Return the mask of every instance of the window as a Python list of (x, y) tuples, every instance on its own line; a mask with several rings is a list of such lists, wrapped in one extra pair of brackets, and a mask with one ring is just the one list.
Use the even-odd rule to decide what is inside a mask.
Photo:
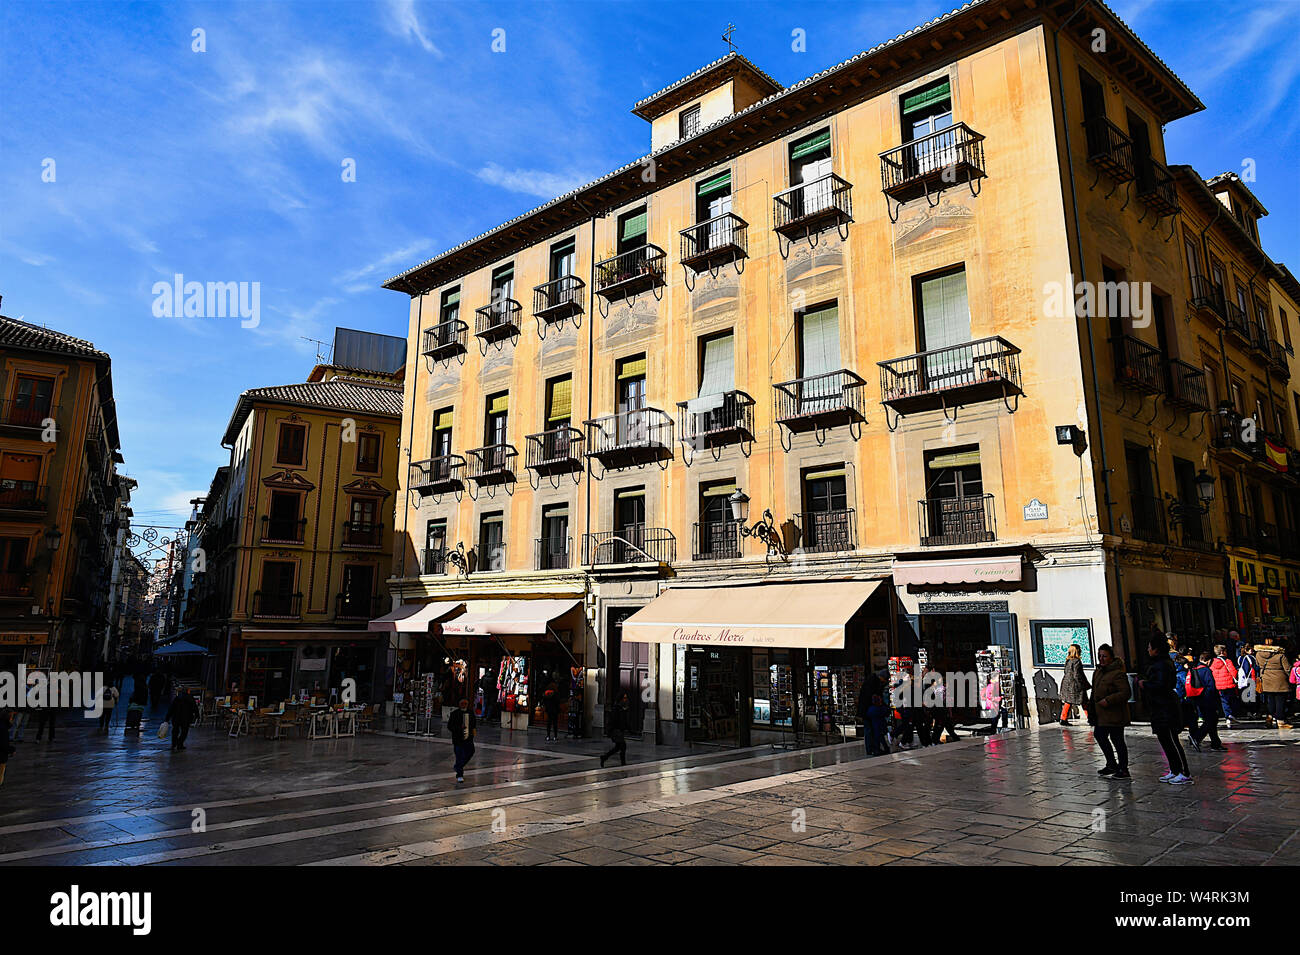
[(646, 206), (642, 206), (620, 216), (617, 221), (618, 231), (618, 238), (617, 251), (620, 254), (644, 247), (647, 243), (647, 232), (648, 212)]
[(28, 543), (27, 538), (13, 537), (0, 537), (0, 573), (8, 579), (4, 582), (12, 588), (17, 584), (17, 578), (25, 573), (27, 566), (26, 555)]
[(296, 492), (275, 490), (271, 492), (268, 515), (264, 525), (264, 539), (272, 541), (293, 542), (300, 542), (303, 536), (300, 515), (302, 495)]
[(1247, 407), (1244, 399), (1244, 392), (1243, 387), (1240, 382), (1234, 380), (1230, 384), (1230, 390), (1233, 409), (1240, 413), (1244, 413)]
[(507, 465), (509, 398), (508, 392), (500, 392), (487, 397), (485, 412), (484, 450), (482, 464), (484, 471), (500, 470)]
[(646, 391), (646, 378), (647, 362), (644, 353), (620, 360), (617, 364), (617, 395), (618, 411), (616, 439), (619, 445), (636, 444), (647, 440), (648, 424), (644, 410), (647, 404)]
[(371, 613), (374, 588), (375, 569), (372, 565), (348, 564), (343, 566), (342, 581), (342, 592), (337, 613), (340, 616), (355, 618), (369, 617)]
[(1212, 410), (1219, 406), (1219, 379), (1215, 366), (1207, 361), (1203, 361), (1202, 370), (1206, 386), (1208, 407)]
[(1184, 542), (1204, 543), (1208, 536), (1205, 524), (1198, 512), (1200, 502), (1196, 490), (1196, 470), (1193, 462), (1174, 456), (1173, 461), (1174, 478), (1180, 502), (1188, 508), (1181, 522), (1182, 533)]
[(951, 161), (954, 134), (942, 132), (954, 125), (950, 83), (945, 79), (904, 96), (901, 102), (903, 141), (915, 144), (904, 152), (904, 173), (909, 176), (921, 175), (936, 170), (946, 161)]
[(698, 253), (719, 249), (737, 243), (736, 224), (728, 215), (732, 210), (731, 172), (727, 170), (696, 183), (696, 221), (702, 225), (693, 230), (694, 251)]
[(281, 423), (279, 427), (276, 460), (277, 464), (292, 466), (302, 466), (305, 462), (306, 425)]
[(261, 587), (258, 595), (259, 601), (254, 612), (270, 616), (294, 616), (298, 611), (294, 588), (296, 572), (296, 563), (287, 561), (265, 561), (262, 566)]
[(644, 487), (633, 487), (618, 490), (615, 495), (614, 506), (614, 530), (618, 539), (612, 542), (612, 560), (616, 563), (636, 562), (643, 558), (646, 545), (646, 504)]
[(460, 297), (461, 293), (460, 286), (453, 286), (442, 293), (439, 315), (440, 323), (450, 322), (459, 318)]
[(41, 427), (44, 420), (50, 416), (54, 384), (53, 379), (23, 375), (17, 375), (13, 399), (13, 407), (7, 420), (12, 424), (33, 427)]
[(446, 570), (447, 529), (447, 523), (445, 519), (436, 519), (427, 521), (423, 570), (423, 574), (443, 574)]
[(729, 559), (739, 557), (739, 537), (735, 523), (732, 518), (729, 497), (736, 492), (736, 484), (734, 479), (702, 483), (699, 490), (699, 519), (695, 559)]
[(569, 565), (569, 507), (567, 503), (543, 506), (541, 525), (542, 532), (539, 547), (539, 570), (566, 569)]
[(1130, 493), (1133, 535), (1143, 541), (1165, 543), (1163, 513), (1155, 492), (1150, 458), (1148, 449), (1137, 445), (1125, 444), (1125, 455)]
[(983, 490), (980, 448), (974, 444), (955, 448), (929, 451), (924, 455), (926, 488), (924, 511), (927, 528), (922, 540), (923, 544), (975, 543), (993, 539), (991, 514), (988, 499)]
[(734, 371), (734, 332), (729, 330), (721, 334), (700, 338), (700, 374), (699, 397), (724, 394), (735, 390)]
[(491, 294), (490, 309), (491, 321), (493, 325), (501, 324), (509, 320), (509, 303), (514, 299), (514, 263), (508, 263), (494, 269), (491, 276)]
[(943, 350), (971, 342), (971, 323), (964, 266), (949, 272), (914, 280), (914, 298), (917, 315), (918, 351), (927, 352), (924, 362), (925, 388), (932, 389), (959, 383), (971, 378), (974, 358), (970, 349)]
[(679, 114), (679, 138), (686, 138), (694, 135), (699, 132), (701, 120), (701, 110), (699, 105), (695, 105), (682, 110)]
[(1132, 141), (1133, 155), (1137, 186), (1137, 191), (1139, 195), (1149, 192), (1154, 186), (1154, 169), (1152, 165), (1152, 154), (1150, 137), (1147, 124), (1130, 109), (1127, 113), (1128, 132)]
[(380, 469), (381, 434), (364, 432), (358, 435), (357, 447), (356, 471), (370, 473), (378, 473)]
[(789, 198), (792, 220), (832, 207), (834, 196), (833, 181), (828, 178), (832, 172), (831, 131), (827, 128), (793, 141), (789, 147), (789, 167), (791, 192)]
[(802, 546), (807, 551), (816, 552), (850, 550), (856, 548), (856, 542), (851, 539), (850, 513), (847, 507), (846, 471), (842, 466), (805, 471), (802, 477), (802, 488), (804, 509), (801, 524), (803, 536)]
[(1286, 348), (1288, 352), (1294, 354), (1287, 315), (1283, 308), (1279, 305), (1278, 312), (1279, 326), (1282, 332), (1283, 340)]
[(1104, 92), (1101, 83), (1080, 67), (1079, 72), (1080, 91), (1085, 122), (1091, 120), (1099, 118), (1105, 118), (1106, 113)]
[(553, 281), (574, 275), (576, 263), (576, 237), (569, 237), (568, 239), (558, 242), (551, 247), (549, 254), (549, 279)]
[(1211, 278), (1216, 288), (1217, 293), (1221, 296), (1226, 295), (1226, 280), (1224, 268), (1218, 260), (1211, 256), (1210, 260)]
[(373, 529), (377, 524), (377, 503), (375, 499), (371, 498), (353, 497), (350, 503), (350, 519), (354, 530), (363, 531)]
[(1194, 279), (1202, 276), (1198, 246), (1194, 238), (1189, 235), (1185, 235), (1184, 239), (1185, 245), (1185, 254), (1189, 276)]
[(807, 310), (797, 316), (799, 349), (798, 356), (800, 378), (809, 378), (841, 370), (838, 303), (828, 303)]
[(480, 522), (479, 542), (476, 568), (480, 571), (503, 571), (505, 567), (504, 519), (502, 511), (483, 513)]
[(566, 375), (548, 379), (546, 386), (546, 405), (547, 409), (546, 430), (568, 429), (572, 414), (572, 375)]
[(434, 414), (434, 424), (432, 456), (436, 458), (447, 456), (451, 454), (454, 413), (452, 408), (444, 408)]

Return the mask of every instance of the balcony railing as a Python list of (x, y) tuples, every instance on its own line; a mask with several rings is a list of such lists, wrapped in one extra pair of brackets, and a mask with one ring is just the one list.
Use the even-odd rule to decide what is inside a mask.
[(343, 530), (342, 545), (349, 548), (372, 548), (376, 549), (382, 547), (382, 524), (377, 522), (369, 522), (347, 521), (342, 526)]
[(1135, 175), (1132, 141), (1122, 130), (1103, 116), (1095, 116), (1084, 121), (1085, 135), (1089, 163), (1107, 173), (1114, 180), (1120, 183), (1132, 180)]
[(503, 541), (481, 541), (472, 553), (473, 570), (477, 573), (496, 573), (505, 572), (507, 568), (507, 544)]
[(941, 348), (880, 362), (882, 403), (902, 414), (1009, 397), (1022, 394), (1019, 359), (1020, 349), (1000, 337), (995, 336), (960, 345)]
[(425, 575), (444, 575), (447, 571), (447, 552), (445, 548), (425, 549), (421, 552), (420, 563), (421, 573)]
[(606, 469), (615, 469), (655, 462), (667, 461), (673, 457), (673, 422), (670, 416), (657, 408), (644, 408), (600, 417), (585, 421), (586, 433), (586, 454), (599, 460)]
[(537, 570), (558, 570), (569, 569), (571, 562), (571, 553), (572, 537), (568, 536), (549, 538), (534, 538), (535, 548), (535, 560), (534, 565)]
[(539, 433), (526, 436), (526, 467), (540, 475), (571, 473), (583, 470), (582, 458), (584, 445), (584, 436), (580, 430), (568, 425)]
[(1145, 496), (1135, 492), (1130, 494), (1132, 536), (1140, 540), (1152, 543), (1164, 544), (1168, 542), (1165, 507), (1159, 498)]
[(774, 196), (774, 230), (788, 238), (808, 232), (852, 222), (852, 185), (844, 179), (832, 173), (806, 183), (796, 185)]
[(370, 620), (381, 615), (382, 611), (381, 602), (382, 598), (378, 595), (364, 594), (355, 594), (347, 592), (341, 592), (336, 595), (335, 614), (335, 619), (342, 620)]
[(733, 213), (725, 213), (681, 230), (681, 263), (697, 273), (747, 256), (747, 222)]
[(0, 425), (20, 429), (43, 429), (47, 420), (58, 419), (60, 407), (40, 403), (34, 404), (28, 399), (21, 400), (5, 399), (0, 401)]
[(1175, 359), (1169, 359), (1166, 363), (1166, 375), (1167, 385), (1166, 400), (1172, 406), (1191, 411), (1209, 411), (1206, 379), (1203, 371), (1188, 363)]
[(558, 321), (584, 312), (585, 282), (580, 278), (571, 275), (561, 277), (535, 287), (533, 311), (535, 316), (547, 322)]
[(423, 330), (421, 354), (425, 356), (431, 366), (434, 361), (446, 361), (466, 352), (466, 336), (469, 324), (459, 319), (453, 319)]
[(741, 546), (739, 528), (735, 521), (718, 521), (696, 522), (692, 529), (692, 559), (696, 561), (719, 560), (731, 560), (740, 558)]
[(291, 519), (285, 518), (278, 518), (263, 514), (261, 518), (261, 542), (278, 543), (303, 543), (305, 535), (306, 518)]
[(1213, 447), (1218, 450), (1235, 451), (1248, 457), (1254, 457), (1259, 441), (1247, 442), (1244, 437), (1244, 420), (1240, 413), (1228, 405), (1220, 405), (1213, 415), (1211, 442)]
[(583, 563), (592, 566), (600, 566), (633, 563), (661, 563), (670, 564), (675, 561), (676, 540), (670, 531), (664, 528), (647, 527), (643, 524), (634, 524), (615, 531), (589, 533), (583, 535)]
[(653, 244), (647, 244), (617, 255), (596, 264), (596, 292), (608, 299), (622, 298), (665, 284), (666, 254), (664, 250)]
[(450, 454), (411, 463), (408, 473), (408, 488), (423, 497), (463, 488), (463, 473), (466, 463), (464, 456), (454, 454)]
[(301, 616), (302, 593), (265, 593), (259, 590), (253, 594), (253, 606), (252, 617), (260, 618), (294, 619)]
[(47, 506), (48, 486), (25, 482), (0, 481), (0, 509), (17, 511), (46, 512)]
[(1227, 516), (1227, 542), (1230, 546), (1255, 548), (1257, 543), (1256, 528), (1253, 519), (1248, 515), (1237, 512), (1229, 512)]
[(754, 440), (754, 399), (745, 392), (736, 390), (677, 403), (679, 437), (684, 446), (697, 450), (714, 448)]
[(487, 342), (494, 342), (518, 336), (520, 329), (520, 316), (522, 308), (519, 302), (513, 299), (504, 299), (476, 309), (475, 336)]
[(1267, 363), (1271, 361), (1270, 334), (1265, 328), (1247, 318), (1247, 323), (1252, 353), (1261, 363)]
[(775, 385), (775, 420), (794, 434), (828, 427), (865, 421), (865, 381), (847, 368), (836, 371), (799, 379)]
[(517, 454), (517, 450), (510, 444), (498, 444), (467, 450), (468, 459), (466, 476), (478, 486), (491, 486), (510, 482), (514, 480)]
[(1154, 214), (1160, 217), (1177, 215), (1180, 210), (1174, 178), (1164, 165), (1153, 159), (1147, 159), (1146, 168), (1137, 170), (1137, 196)]
[(993, 494), (984, 495), (961, 498), (934, 498), (918, 502), (921, 546), (957, 546), (996, 541), (996, 525)]
[(1123, 335), (1116, 339), (1112, 339), (1116, 370), (1116, 382), (1119, 387), (1133, 390), (1147, 394), (1158, 394), (1166, 390), (1162, 367), (1164, 359), (1159, 349), (1131, 335)]
[(828, 553), (852, 551), (857, 548), (856, 518), (854, 509), (848, 508), (795, 513), (794, 518), (800, 533), (799, 548), (806, 553)]
[(1215, 542), (1207, 513), (1201, 513), (1195, 502), (1185, 503), (1177, 525), (1177, 535), (1183, 546), (1203, 550), (1213, 550)]
[(880, 154), (883, 193), (901, 203), (956, 184), (965, 183), (985, 176), (983, 142), (985, 137), (963, 124), (958, 123)]
[(1225, 312), (1225, 324), (1228, 332), (1234, 335), (1241, 343), (1249, 346), (1253, 344), (1253, 338), (1252, 329), (1244, 310), (1236, 303), (1230, 300), (1225, 300), (1224, 304)]
[(1210, 279), (1202, 275), (1192, 275), (1190, 281), (1191, 295), (1188, 303), (1194, 308), (1207, 311), (1215, 315), (1222, 324), (1226, 319), (1226, 302), (1224, 292), (1222, 288), (1213, 284)]
[(1289, 353), (1283, 344), (1269, 337), (1268, 344), (1268, 355), (1270, 363), (1279, 378), (1285, 381), (1290, 379)]

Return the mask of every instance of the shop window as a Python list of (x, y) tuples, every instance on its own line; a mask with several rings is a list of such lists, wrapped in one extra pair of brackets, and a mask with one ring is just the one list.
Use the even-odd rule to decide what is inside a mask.
[(378, 473), (380, 469), (380, 460), (381, 438), (379, 434), (366, 432), (358, 435), (356, 468), (357, 472), (372, 473)]
[(276, 463), (280, 465), (293, 466), (301, 466), (305, 463), (306, 425), (287, 423), (282, 422), (279, 426), (277, 445)]

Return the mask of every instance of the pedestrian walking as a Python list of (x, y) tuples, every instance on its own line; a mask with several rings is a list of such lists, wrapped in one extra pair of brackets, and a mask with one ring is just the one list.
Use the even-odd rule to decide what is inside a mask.
[(866, 685), (859, 695), (856, 710), (856, 717), (861, 724), (866, 755), (871, 757), (888, 753), (888, 747), (886, 742), (887, 730), (886, 719), (889, 709), (884, 706), (883, 697), (878, 693), (869, 696)]
[(1000, 721), (1005, 725), (1006, 717), (1006, 711), (1002, 701), (1001, 679), (997, 671), (989, 673), (987, 681), (980, 691), (980, 717), (990, 722), (987, 731), (981, 731), (988, 735), (995, 735), (998, 731)]
[(1235, 659), (1238, 672), (1237, 680), (1239, 709), (1241, 714), (1257, 715), (1259, 706), (1258, 691), (1258, 665), (1253, 645), (1247, 642), (1240, 645), (1240, 650)]
[(547, 725), (546, 741), (558, 741), (558, 725), (561, 703), (557, 685), (552, 681), (543, 692), (542, 703), (546, 715)]
[(185, 749), (185, 741), (191, 726), (198, 719), (199, 713), (198, 706), (186, 687), (181, 687), (172, 701), (165, 716), (165, 721), (171, 724), (172, 748), (173, 753)]
[(1094, 672), (1090, 694), (1089, 717), (1094, 726), (1094, 737), (1106, 758), (1106, 764), (1097, 774), (1114, 779), (1128, 779), (1128, 751), (1125, 739), (1125, 728), (1131, 721), (1129, 701), (1131, 690), (1124, 662), (1115, 655), (1111, 645), (1104, 644), (1097, 648), (1098, 666)]
[(1207, 650), (1191, 666), (1186, 685), (1186, 696), (1191, 701), (1194, 711), (1192, 719), (1201, 718), (1199, 727), (1189, 725), (1189, 736), (1193, 747), (1196, 751), (1201, 752), (1201, 742), (1208, 736), (1212, 749), (1218, 751), (1225, 749), (1217, 730), (1221, 705), (1214, 682), (1214, 675), (1210, 665), (1215, 657)]
[(1175, 669), (1167, 654), (1167, 645), (1163, 637), (1153, 636), (1148, 640), (1148, 660), (1144, 677), (1139, 682), (1153, 731), (1161, 745), (1169, 764), (1169, 771), (1161, 776), (1160, 780), (1176, 785), (1185, 785), (1193, 782), (1184, 752), (1178, 738), (1181, 728), (1179, 699), (1175, 692)]
[(626, 765), (626, 740), (625, 735), (627, 726), (628, 704), (628, 696), (626, 692), (622, 692), (606, 714), (606, 731), (613, 744), (612, 748), (600, 757), (600, 764), (603, 769), (607, 760), (616, 754), (620, 757), (620, 765)]
[(461, 698), (458, 708), (453, 711), (448, 720), (448, 729), (452, 738), (455, 757), (454, 767), (457, 783), (464, 783), (464, 770), (475, 752), (474, 740), (476, 733), (476, 722), (474, 714), (470, 711), (468, 699)]
[(1071, 725), (1069, 718), (1072, 706), (1081, 707), (1085, 700), (1090, 684), (1084, 672), (1081, 657), (1081, 647), (1077, 644), (1071, 644), (1067, 652), (1067, 657), (1060, 686), (1060, 695), (1063, 702), (1060, 718), (1060, 725), (1067, 726)]
[(115, 685), (109, 683), (102, 688), (101, 695), (101, 710), (98, 723), (98, 730), (106, 735), (108, 732), (115, 708), (120, 696), (119, 692)]
[(1292, 664), (1282, 647), (1276, 644), (1274, 636), (1265, 636), (1264, 644), (1255, 650), (1259, 671), (1259, 685), (1266, 717), (1266, 726), (1287, 729), (1293, 728), (1288, 719), (1288, 700), (1291, 691), (1289, 678)]
[(0, 785), (3, 785), (8, 758), (17, 751), (10, 741), (11, 711), (7, 709), (0, 709)]
[(43, 735), (48, 728), (49, 740), (52, 744), (55, 740), (57, 723), (57, 711), (51, 702), (48, 702), (36, 709), (35, 717), (36, 725), (36, 742), (40, 742)]
[(1229, 724), (1236, 719), (1238, 708), (1237, 696), (1238, 672), (1234, 661), (1228, 654), (1227, 645), (1220, 644), (1214, 647), (1215, 657), (1211, 665), (1220, 699), (1223, 713)]
[(1199, 749), (1196, 740), (1199, 723), (1199, 702), (1203, 692), (1198, 684), (1189, 679), (1195, 667), (1195, 659), (1189, 647), (1183, 647), (1174, 661), (1175, 667), (1175, 692), (1178, 697), (1183, 727), (1187, 729), (1194, 748)]

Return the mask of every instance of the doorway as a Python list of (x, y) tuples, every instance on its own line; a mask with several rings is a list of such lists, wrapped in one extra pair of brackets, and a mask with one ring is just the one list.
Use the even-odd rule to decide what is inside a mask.
[(687, 741), (723, 745), (738, 745), (740, 740), (740, 715), (741, 679), (736, 650), (720, 648), (688, 648), (686, 652), (686, 718), (685, 737)]
[(644, 688), (650, 686), (649, 660), (650, 644), (632, 642), (624, 643), (622, 636), (623, 622), (640, 608), (614, 608), (608, 611), (606, 637), (606, 707), (612, 706), (624, 692), (628, 696), (627, 735), (640, 738), (643, 732), (646, 705), (643, 699)]

